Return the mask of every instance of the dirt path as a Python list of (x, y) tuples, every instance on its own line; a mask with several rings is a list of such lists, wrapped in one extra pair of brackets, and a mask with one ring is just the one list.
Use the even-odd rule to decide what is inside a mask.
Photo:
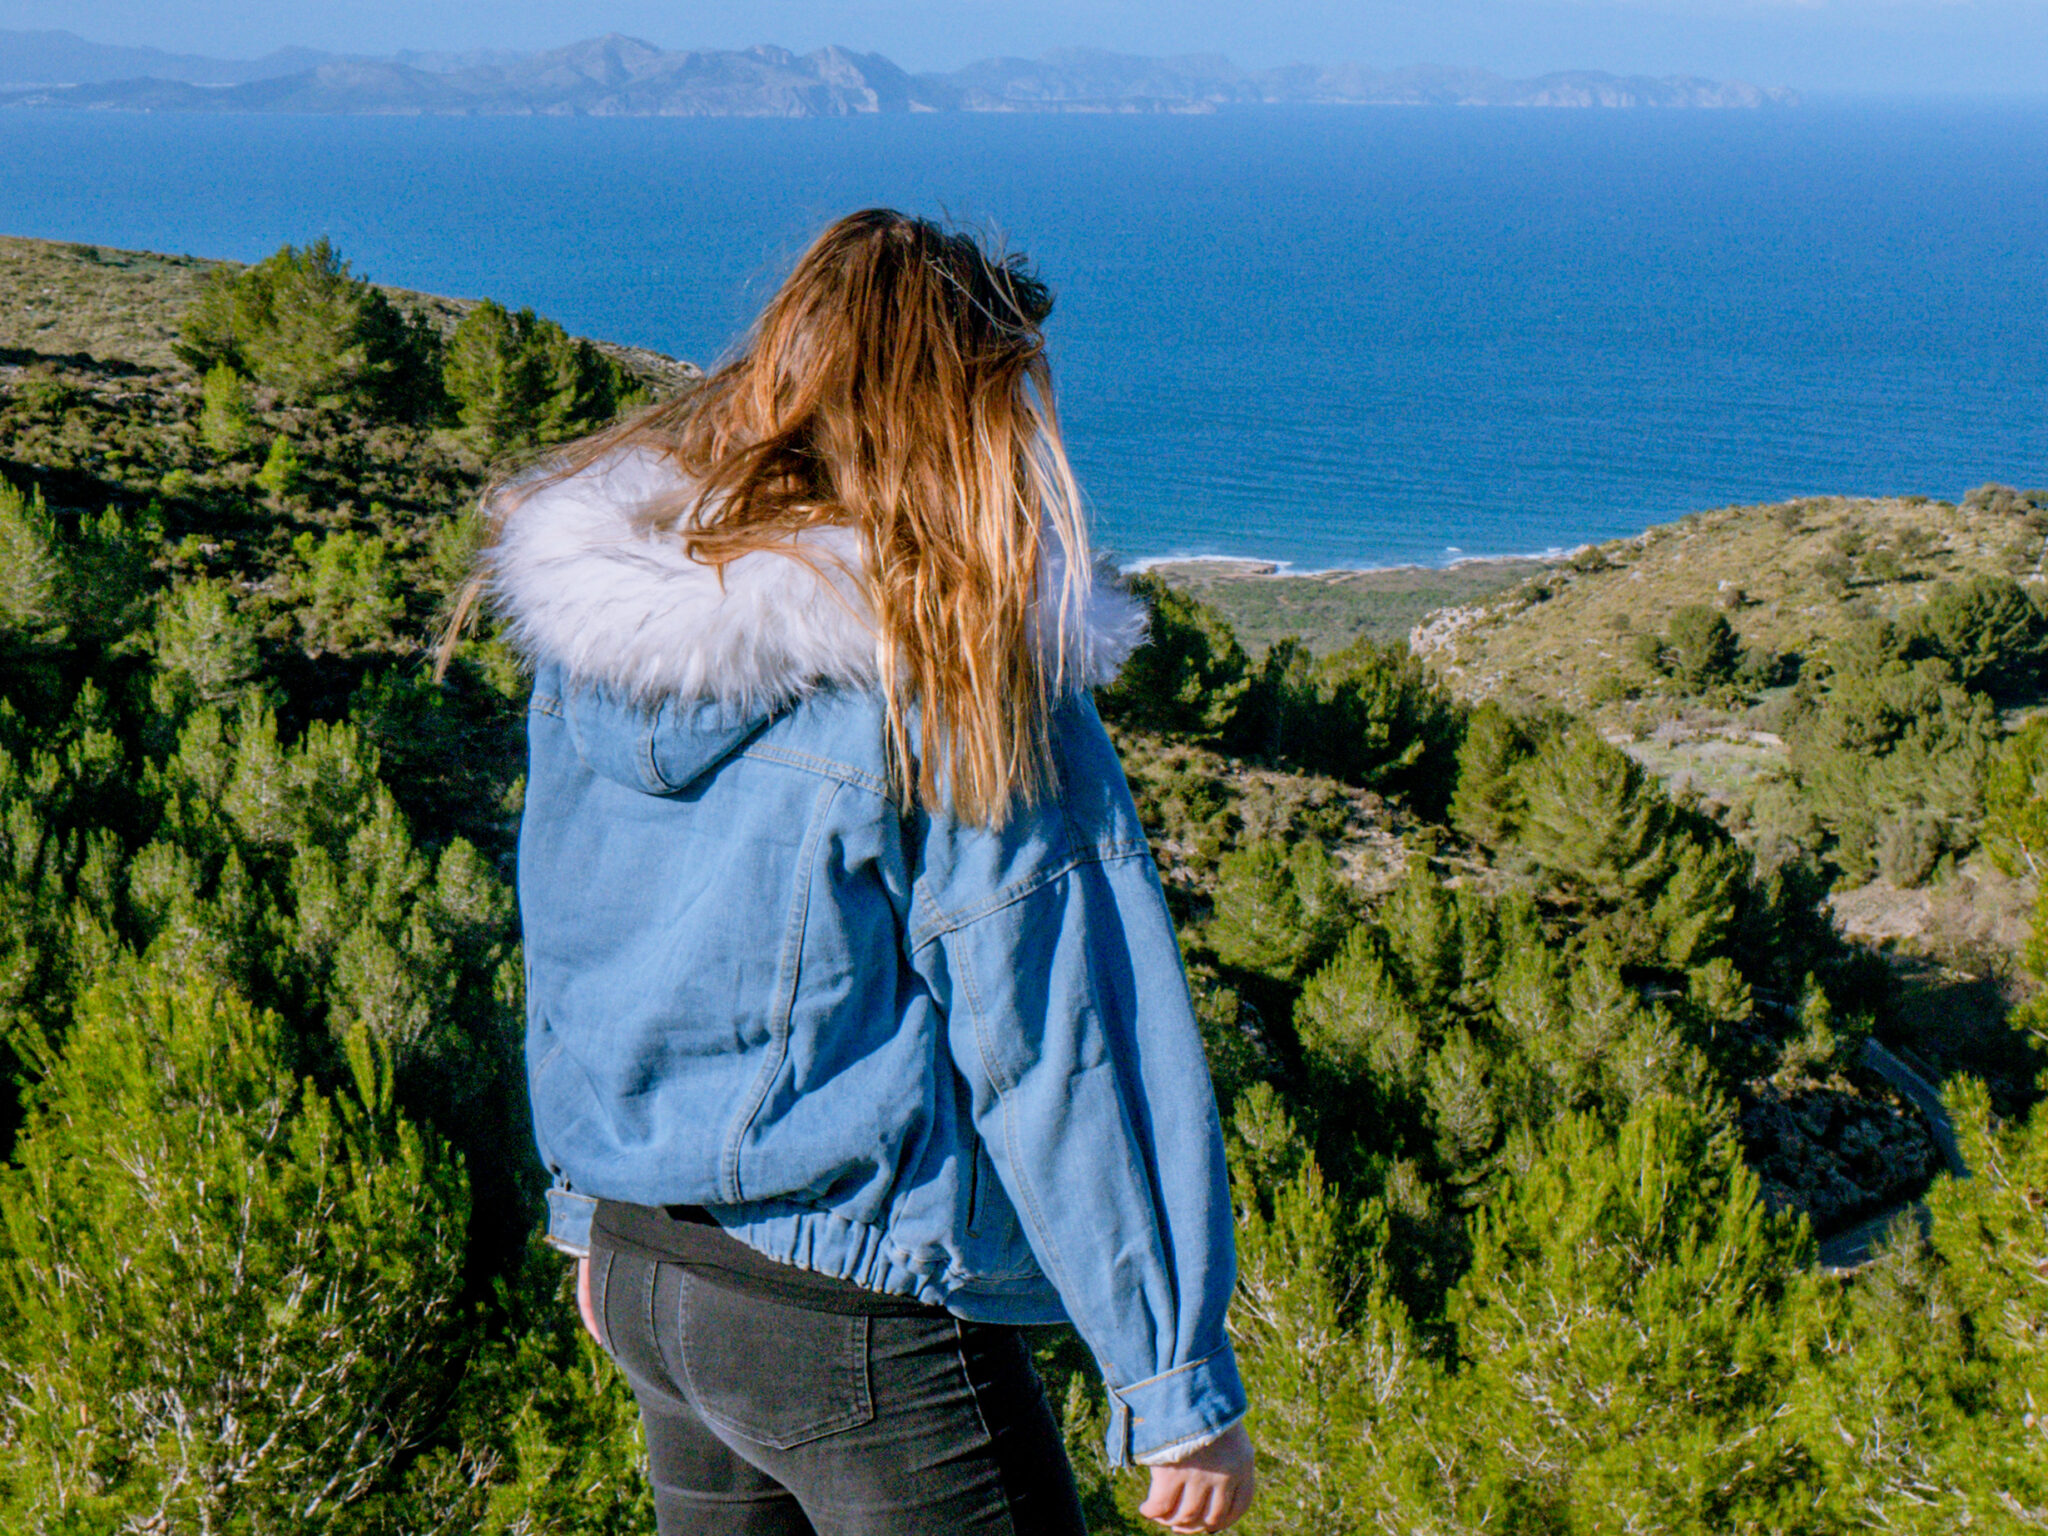
[[(1951, 1176), (1964, 1179), (1970, 1176), (1938, 1091), (1926, 1078), (1877, 1042), (1870, 1039), (1863, 1046), (1863, 1063), (1912, 1101), (1926, 1117)], [(1929, 1218), (1923, 1201), (1903, 1201), (1848, 1229), (1830, 1236), (1819, 1244), (1820, 1263), (1831, 1270), (1852, 1268), (1867, 1261), (1892, 1223), (1902, 1215), (1910, 1215), (1926, 1232)]]

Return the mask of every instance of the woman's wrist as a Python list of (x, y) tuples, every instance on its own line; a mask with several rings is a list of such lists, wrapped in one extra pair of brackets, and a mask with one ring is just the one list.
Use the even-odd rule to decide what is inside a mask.
[(1256, 1490), (1254, 1455), (1248, 1433), (1241, 1420), (1172, 1464), (1152, 1466), (1149, 1493), (1138, 1513), (1177, 1533), (1209, 1533), (1223, 1531), (1250, 1509)]
[(1219, 1427), (1134, 1456), (1133, 1460), (1136, 1464), (1149, 1467), (1170, 1466), (1219, 1440), (1242, 1422), (1241, 1414)]

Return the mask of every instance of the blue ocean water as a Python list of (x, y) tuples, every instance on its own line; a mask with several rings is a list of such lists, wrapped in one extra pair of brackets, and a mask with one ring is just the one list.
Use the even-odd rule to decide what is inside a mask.
[(931, 116), (838, 121), (314, 118), (0, 113), (0, 232), (250, 259), (324, 232), (376, 280), (536, 307), (574, 329), (709, 362), (729, 345), (808, 236), (839, 211), (879, 202), (982, 222), (1031, 255), (1061, 296), (1050, 331), (1070, 443), (1104, 543), (1127, 558), (1207, 552), (1351, 567), (1569, 547), (1701, 507), (1803, 494), (1912, 492), (1951, 497), (1984, 480), (2048, 484), (2048, 106), (1825, 103), (1771, 114), (1278, 108), (1194, 117)]

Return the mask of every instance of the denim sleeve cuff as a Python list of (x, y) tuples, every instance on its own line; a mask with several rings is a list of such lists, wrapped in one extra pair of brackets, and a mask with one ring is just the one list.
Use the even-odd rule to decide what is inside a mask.
[(1165, 1465), (1180, 1461), (1218, 1438), (1240, 1420), (1234, 1419), (1212, 1432), (1206, 1432), (1173, 1444), (1139, 1454), (1133, 1458), (1137, 1464), (1147, 1466)]
[(557, 1186), (547, 1190), (548, 1224), (545, 1240), (549, 1245), (573, 1257), (582, 1258), (589, 1253), (590, 1234), (596, 1203), (594, 1198)]
[(1215, 1438), (1245, 1414), (1247, 1402), (1231, 1346), (1226, 1342), (1220, 1349), (1203, 1358), (1137, 1383), (1108, 1389), (1110, 1409), (1106, 1446), (1110, 1466), (1120, 1467), (1170, 1456), (1184, 1445), (1190, 1449)]

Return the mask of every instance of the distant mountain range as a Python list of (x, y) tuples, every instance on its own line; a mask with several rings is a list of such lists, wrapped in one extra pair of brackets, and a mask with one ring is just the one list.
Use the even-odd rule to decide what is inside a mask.
[(1480, 70), (1423, 66), (1387, 71), (1352, 65), (1246, 70), (1215, 54), (1158, 59), (1083, 49), (1058, 50), (1035, 60), (993, 57), (947, 73), (910, 74), (880, 55), (830, 47), (800, 56), (781, 48), (671, 51), (617, 33), (534, 54), (491, 49), (461, 54), (404, 53), (383, 58), (347, 57), (291, 48), (246, 63), (95, 44), (65, 32), (0, 31), (0, 105), (151, 111), (515, 115), (811, 117), (925, 111), (1086, 112), (1210, 111), (1231, 106), (1287, 103), (1555, 107), (1755, 108), (1796, 104), (1796, 92), (1688, 77), (1654, 78), (1581, 71), (1514, 81)]

